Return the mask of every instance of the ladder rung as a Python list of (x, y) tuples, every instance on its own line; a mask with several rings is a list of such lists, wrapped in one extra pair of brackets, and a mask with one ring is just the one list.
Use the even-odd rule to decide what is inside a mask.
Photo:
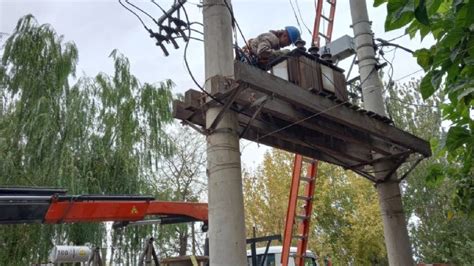
[(297, 198), (301, 200), (309, 201), (313, 199), (313, 197), (303, 196), (298, 196)]
[(303, 162), (307, 163), (311, 163), (315, 162), (315, 160), (311, 158), (307, 157), (303, 157)]
[(302, 220), (307, 220), (311, 217), (300, 215), (296, 215), (295, 218)]
[(316, 178), (308, 177), (300, 177), (300, 180), (303, 181), (308, 182), (309, 183), (314, 181), (315, 179)]
[(327, 40), (329, 40), (329, 37), (323, 34), (324, 33), (320, 33), (318, 34)]
[(331, 19), (323, 15), (321, 15), (322, 18), (329, 22), (333, 22)]
[(293, 235), (292, 237), (294, 238), (303, 240), (307, 238), (307, 237), (299, 235)]

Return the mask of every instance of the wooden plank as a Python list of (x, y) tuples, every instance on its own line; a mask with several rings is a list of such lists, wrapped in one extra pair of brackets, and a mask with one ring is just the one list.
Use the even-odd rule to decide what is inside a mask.
[(311, 65), (306, 62), (310, 60), (309, 59), (303, 56), (302, 56), (298, 58), (299, 60), (299, 71), (301, 78), (301, 82), (300, 86), (304, 89), (308, 89), (313, 87), (312, 80), (312, 72)]
[(301, 75), (299, 69), (299, 64), (298, 59), (294, 57), (291, 57), (287, 59), (288, 80), (297, 85), (301, 84)]
[(249, 65), (239, 62), (234, 62), (235, 75), (235, 79), (240, 82), (244, 82), (251, 86), (251, 88), (277, 97), (283, 100), (314, 112), (323, 112), (322, 115), (351, 127), (359, 129), (389, 140), (394, 143), (418, 152), (426, 156), (430, 156), (431, 154), (429, 143), (417, 137), (392, 126), (358, 113), (343, 105), (336, 105), (330, 100), (302, 89), (296, 85), (267, 73)]
[(318, 83), (318, 72), (320, 72), (320, 66), (315, 61), (308, 58), (304, 56), (300, 56), (299, 59), (300, 66), (300, 70), (302, 77), (303, 82), (301, 87), (305, 89), (316, 88), (321, 88), (321, 84)]
[(345, 78), (344, 74), (335, 70), (334, 69), (333, 77), (334, 75), (334, 80), (336, 95), (340, 100), (344, 101), (348, 101), (348, 96)]
[(200, 106), (203, 95), (203, 93), (199, 91), (193, 90), (189, 90), (185, 92), (184, 99), (185, 105), (185, 109), (192, 109), (196, 107), (194, 106)]
[(315, 61), (311, 61), (311, 63), (313, 70), (312, 76), (313, 78), (313, 88), (317, 88), (316, 89), (317, 92), (321, 91), (322, 87), (322, 80), (321, 67), (319, 63)]

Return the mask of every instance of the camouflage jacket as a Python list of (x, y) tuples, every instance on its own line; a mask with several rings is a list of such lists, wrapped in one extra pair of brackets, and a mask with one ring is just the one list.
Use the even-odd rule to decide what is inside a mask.
[(260, 58), (267, 58), (274, 54), (276, 50), (279, 50), (280, 48), (279, 38), (271, 32), (261, 34), (255, 38), (248, 41), (248, 45), (244, 49), (245, 52), (255, 55)]

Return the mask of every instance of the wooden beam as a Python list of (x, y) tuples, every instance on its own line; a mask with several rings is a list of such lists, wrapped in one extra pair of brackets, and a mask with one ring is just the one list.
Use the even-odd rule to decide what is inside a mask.
[(251, 88), (276, 97), (302, 108), (315, 113), (322, 112), (322, 115), (353, 128), (359, 129), (389, 140), (394, 143), (418, 152), (426, 156), (431, 156), (431, 151), (429, 143), (413, 135), (403, 131), (395, 127), (354, 111), (343, 105), (338, 105), (330, 100), (305, 90), (296, 85), (284, 80), (252, 66), (239, 62), (234, 62), (235, 76), (236, 82), (248, 84)]
[[(267, 121), (259, 120), (252, 116), (239, 114), (238, 116), (239, 122), (242, 127), (242, 132), (248, 127), (256, 130), (261, 133), (259, 137), (270, 135), (278, 136), (287, 140), (297, 142), (301, 145), (315, 149), (319, 149), (325, 153), (341, 160), (345, 160), (346, 163), (361, 164), (365, 164), (365, 162), (371, 161), (371, 151), (363, 147), (353, 147), (349, 144), (339, 139), (333, 137), (329, 135), (325, 135), (318, 132), (311, 132), (297, 125), (288, 128), (284, 130), (280, 131), (285, 125), (282, 124), (276, 125)], [(204, 120), (202, 116), (196, 120), (194, 115), (187, 114), (188, 120), (204, 126)], [(192, 103), (177, 103), (174, 105), (187, 106), (197, 102), (193, 100)], [(197, 110), (202, 106), (195, 106), (190, 109)], [(238, 89), (233, 89), (232, 92), (234, 92)], [(241, 136), (245, 138), (245, 135)]]
[[(365, 160), (360, 158), (360, 154), (354, 160), (353, 156), (346, 154), (345, 151), (341, 151), (342, 146), (334, 146), (334, 149), (326, 147), (324, 141), (317, 141), (313, 138), (309, 137), (296, 136), (285, 132), (278, 132), (262, 138), (262, 136), (272, 132), (277, 128), (267, 124), (259, 120), (255, 120), (249, 124), (249, 128), (243, 137), (243, 138), (286, 150), (290, 152), (297, 153), (313, 158), (327, 162), (339, 165), (346, 168), (351, 165), (354, 165)], [(192, 115), (193, 111), (185, 110), (184, 107), (186, 104), (175, 100), (173, 108), (173, 113), (175, 118), (183, 120), (190, 118), (189, 122), (196, 124), (202, 127), (205, 125), (205, 120), (203, 116), (199, 115)], [(245, 115), (239, 114), (238, 117), (239, 123), (242, 128), (247, 125), (251, 118)]]
[[(369, 152), (373, 151), (385, 155), (390, 155), (399, 151), (405, 151), (405, 149), (398, 147), (394, 147), (387, 142), (370, 135), (359, 130), (353, 129), (330, 120), (322, 116), (318, 116), (308, 119), (310, 115), (306, 113), (304, 114), (292, 105), (278, 98), (270, 97), (268, 98), (262, 111), (264, 113), (270, 113), (275, 116), (304, 127), (318, 132), (338, 138), (347, 142), (348, 149), (359, 150), (362, 152)], [(249, 89), (247, 89), (239, 94), (235, 101), (237, 103), (244, 106), (250, 106), (253, 102), (263, 97), (267, 94)], [(216, 76), (211, 79), (211, 83), (220, 84), (221, 91), (220, 95), (226, 94), (229, 95), (233, 89), (226, 87), (227, 82), (223, 81), (227, 78)]]

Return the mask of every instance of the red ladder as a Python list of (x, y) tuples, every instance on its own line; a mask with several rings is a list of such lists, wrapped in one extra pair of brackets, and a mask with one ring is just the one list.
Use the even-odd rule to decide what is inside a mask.
[[(334, 18), (335, 14), (336, 0), (317, 0), (316, 9), (316, 16), (313, 31), (313, 42), (314, 46), (319, 47), (321, 43), (320, 41), (320, 37), (324, 37), (326, 46), (331, 40), (333, 28)], [(325, 2), (330, 6), (329, 17), (328, 17), (323, 14), (323, 6)], [(328, 22), (328, 26), (326, 32), (320, 30), (321, 20), (323, 19)]]
[[(312, 213), (313, 202), (312, 202), (315, 189), (315, 184), (317, 173), (318, 162), (316, 160), (304, 158), (303, 156), (297, 154), (295, 156), (289, 202), (287, 212), (285, 229), (284, 233), (282, 253), (281, 262), (283, 266), (287, 266), (290, 255), (290, 250), (292, 239), (297, 238), (297, 251), (295, 255), (295, 265), (300, 266), (304, 266), (304, 256), (306, 252), (309, 235), (311, 213)], [(299, 196), (300, 183), (305, 181), (304, 194)], [(306, 176), (302, 177), (303, 171), (303, 163), (308, 164)], [(298, 223), (298, 231), (297, 235), (293, 235), (293, 226)], [(298, 213), (298, 203), (303, 201), (302, 210)]]

